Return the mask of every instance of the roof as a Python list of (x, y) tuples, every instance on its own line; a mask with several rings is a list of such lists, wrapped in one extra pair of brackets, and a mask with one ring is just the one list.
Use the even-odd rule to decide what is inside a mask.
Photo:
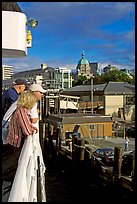
[(22, 75), (27, 74), (35, 74), (36, 73), (37, 75), (38, 72), (45, 73), (45, 71), (54, 71), (54, 68), (50, 67), (45, 68), (47, 69), (42, 69), (40, 68), (27, 70), (20, 72), (18, 72), (14, 74), (14, 78), (19, 75), (24, 74)]
[[(99, 92), (101, 92), (106, 95), (115, 95), (113, 94), (122, 95), (134, 95), (135, 93), (135, 85), (130, 84), (122, 82), (110, 82), (101, 84), (93, 85), (94, 93)], [(75, 96), (83, 95), (87, 94), (91, 92), (91, 85), (80, 85), (70, 88), (68, 88), (63, 91), (63, 94), (67, 94), (66, 95), (71, 93), (71, 95), (77, 95)]]
[(104, 93), (107, 94), (135, 94), (135, 85), (127, 84), (129, 83), (119, 82), (109, 82), (105, 88)]
[(73, 114), (52, 114), (48, 116), (45, 120), (48, 121), (57, 122), (55, 123), (70, 124), (81, 124), (85, 123), (98, 122), (112, 122), (112, 117), (110, 116), (103, 116), (98, 114), (84, 113), (86, 114), (80, 113), (75, 114), (77, 113)]
[(31, 71), (31, 74), (39, 72), (43, 72), (44, 71), (40, 68), (37, 69), (27, 70), (24, 72), (25, 71), (19, 72), (14, 74), (14, 78), (18, 76), (18, 75), (25, 74), (29, 74)]
[(113, 116), (112, 118), (112, 122), (119, 123), (125, 123), (127, 122), (123, 119), (118, 117)]
[(16, 2), (2, 2), (2, 11), (9, 11), (18, 12), (22, 12), (22, 11)]
[(81, 60), (79, 60), (78, 64), (82, 65), (83, 64), (89, 64), (88, 60), (85, 58), (85, 56), (84, 51), (82, 52), (82, 56)]

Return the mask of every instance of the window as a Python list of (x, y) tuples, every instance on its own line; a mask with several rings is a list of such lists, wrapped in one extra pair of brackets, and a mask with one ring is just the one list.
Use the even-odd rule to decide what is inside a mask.
[(68, 79), (68, 73), (64, 73), (64, 78), (67, 79)]
[(90, 124), (89, 127), (90, 130), (94, 130), (95, 129), (95, 125), (94, 124)]
[(64, 88), (68, 88), (68, 82), (64, 82)]
[(135, 103), (135, 101), (134, 98), (135, 100), (134, 96), (126, 96), (126, 105), (134, 105)]

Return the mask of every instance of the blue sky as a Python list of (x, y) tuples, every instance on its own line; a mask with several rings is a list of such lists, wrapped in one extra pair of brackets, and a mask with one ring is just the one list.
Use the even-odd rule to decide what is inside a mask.
[(28, 56), (26, 57), (16, 59), (8, 58), (3, 58), (1, 63), (5, 64), (12, 65), (15, 73), (24, 70), (30, 70), (40, 68), (41, 63), (44, 63), (52, 67), (67, 67), (73, 69), (75, 69), (78, 62), (82, 56), (82, 51), (84, 51), (86, 59), (92, 62), (99, 62), (99, 67), (100, 69), (109, 64), (116, 66), (120, 69), (122, 68), (131, 69), (135, 69), (135, 2), (17, 2), (21, 9), (26, 14), (27, 18), (33, 18), (37, 19), (39, 23), (37, 28), (31, 29), (33, 39), (32, 40), (32, 48), (28, 48)]

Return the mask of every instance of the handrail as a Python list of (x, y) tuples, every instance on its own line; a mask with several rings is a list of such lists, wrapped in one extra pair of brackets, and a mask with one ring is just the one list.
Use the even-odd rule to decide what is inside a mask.
[[(38, 198), (37, 191), (38, 185), (38, 179), (40, 179), (41, 191), (39, 197), (41, 197), (41, 202), (46, 202), (45, 183), (45, 174), (44, 176), (45, 170), (45, 166), (43, 160), (42, 152), (41, 147), (39, 141), (39, 133), (35, 133), (37, 134), (31, 135), (27, 137), (22, 148), (18, 163), (17, 171), (16, 172), (12, 187), (10, 193), (9, 197), (8, 202), (37, 202)], [(40, 178), (38, 178), (38, 170), (40, 173)]]
[(99, 103), (100, 105), (100, 107), (104, 107), (104, 101), (95, 101), (97, 102), (93, 101), (95, 102), (88, 101), (84, 102), (85, 101), (79, 101), (79, 109), (84, 109), (89, 108), (93, 105), (94, 108), (98, 106)]

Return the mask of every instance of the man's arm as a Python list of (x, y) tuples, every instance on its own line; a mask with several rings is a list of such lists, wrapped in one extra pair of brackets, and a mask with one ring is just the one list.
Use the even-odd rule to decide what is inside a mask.
[(39, 118), (37, 107), (37, 104), (33, 105), (35, 106), (30, 110), (30, 115), (31, 121), (33, 124), (38, 123), (36, 122), (40, 119)]

